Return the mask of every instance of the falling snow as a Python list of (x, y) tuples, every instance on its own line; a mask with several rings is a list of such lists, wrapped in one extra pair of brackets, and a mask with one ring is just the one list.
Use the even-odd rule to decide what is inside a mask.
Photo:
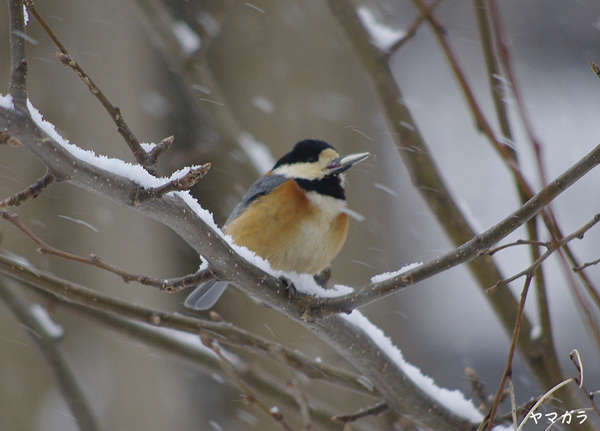
[(48, 313), (47, 309), (38, 304), (31, 304), (30, 310), (33, 315), (44, 329), (45, 333), (49, 336), (54, 339), (58, 339), (62, 338), (64, 334), (64, 330), (62, 326), (58, 324), (52, 319)]
[(172, 27), (173, 33), (177, 39), (184, 55), (189, 56), (196, 52), (201, 46), (201, 40), (197, 33), (193, 31), (185, 21), (177, 21)]

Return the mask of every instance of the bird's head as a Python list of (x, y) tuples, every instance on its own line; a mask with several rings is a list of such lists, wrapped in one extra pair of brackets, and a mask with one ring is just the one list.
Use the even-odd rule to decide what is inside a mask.
[(366, 159), (371, 154), (367, 152), (342, 156), (330, 145), (323, 141), (311, 139), (307, 139), (297, 143), (291, 151), (279, 159), (273, 168), (271, 173), (285, 176), (285, 177), (312, 181), (335, 177), (344, 177), (340, 175), (354, 165)]

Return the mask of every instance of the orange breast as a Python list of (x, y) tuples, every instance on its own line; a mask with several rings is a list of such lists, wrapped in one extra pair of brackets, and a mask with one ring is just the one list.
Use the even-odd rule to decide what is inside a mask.
[(257, 199), (238, 217), (226, 226), (225, 233), (231, 235), (235, 243), (246, 247), (269, 261), (274, 269), (304, 273), (315, 274), (323, 270), (338, 253), (346, 239), (349, 221), (347, 213), (336, 211), (323, 211), (309, 200), (304, 191), (291, 179), (276, 188), (270, 193)]

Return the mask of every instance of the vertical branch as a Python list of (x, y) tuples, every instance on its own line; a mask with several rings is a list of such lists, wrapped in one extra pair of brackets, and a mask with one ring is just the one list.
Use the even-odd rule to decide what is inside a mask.
[(27, 77), (27, 61), (25, 55), (25, 28), (23, 2), (22, 0), (8, 0), (9, 12), (10, 38), (11, 62), (10, 86), (9, 92), (13, 99), (14, 108), (23, 114), (28, 113), (27, 104), (26, 75)]
[[(504, 80), (500, 79), (502, 73), (497, 56), (497, 52), (494, 48), (494, 37), (490, 28), (490, 13), (487, 0), (474, 0), (474, 9), (477, 19), (481, 43), (488, 73), (489, 84), (501, 132), (506, 142), (514, 142), (505, 101), (507, 97), (507, 89)], [(541, 266), (536, 269), (535, 280), (538, 310), (540, 316), (541, 336), (550, 341), (552, 340), (552, 334), (544, 273)], [(532, 263), (540, 258), (540, 249), (535, 243), (539, 238), (537, 224), (537, 218), (532, 218), (526, 224), (528, 236), (531, 241), (530, 251)], [(519, 179), (515, 179), (521, 203), (525, 203), (531, 196), (528, 190), (521, 186)], [(517, 167), (519, 163), (515, 149), (507, 146), (507, 154)]]
[(520, 116), (531, 144), (535, 153), (539, 171), (541, 183), (547, 185), (547, 180), (541, 156), (541, 147), (533, 131), (533, 129), (525, 108), (523, 98), (521, 94), (520, 89), (513, 70), (509, 49), (504, 42), (505, 35), (499, 10), (495, 0), (489, 0), (488, 2), (491, 20), (495, 33), (495, 39), (500, 60), (501, 60), (507, 77), (512, 89), (516, 101)]
[(487, 430), (491, 431), (494, 423), (495, 416), (501, 400), (507, 380), (512, 376), (512, 365), (514, 356), (516, 349), (520, 331), (522, 326), (526, 299), (532, 279), (532, 275), (531, 274), (526, 277), (519, 304), (518, 316), (514, 326), (512, 339), (506, 364), (505, 369), (489, 414)]

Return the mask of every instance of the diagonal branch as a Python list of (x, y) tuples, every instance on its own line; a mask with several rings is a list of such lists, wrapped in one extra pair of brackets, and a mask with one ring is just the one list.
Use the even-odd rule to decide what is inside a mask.
[(225, 373), (236, 382), (245, 394), (246, 400), (249, 404), (253, 404), (259, 407), (266, 415), (271, 417), (284, 431), (295, 431), (287, 422), (277, 406), (270, 407), (265, 404), (261, 400), (242, 379), (231, 362), (221, 350), (218, 341), (209, 337), (206, 333), (201, 332), (200, 336), (204, 345), (214, 351), (221, 361), (222, 367)]
[(39, 319), (33, 315), (31, 307), (20, 294), (16, 286), (10, 285), (7, 279), (1, 278), (0, 283), (0, 298), (8, 307), (25, 328), (33, 340), (37, 344), (49, 363), (57, 381), (60, 389), (74, 417), (76, 423), (81, 431), (95, 431), (101, 429), (88, 400), (78, 383), (59, 346), (56, 338), (49, 333)]
[(496, 225), (463, 244), (456, 249), (418, 267), (381, 282), (368, 284), (348, 295), (334, 298), (321, 298), (310, 303), (311, 310), (316, 314), (326, 314), (330, 312), (344, 312), (361, 306), (382, 297), (453, 267), (471, 260), (487, 252), (490, 248), (526, 222), (540, 211), (549, 203), (589, 171), (600, 164), (600, 144), (539, 192), (523, 205)]
[(199, 271), (193, 274), (182, 277), (170, 279), (160, 279), (144, 275), (134, 274), (123, 270), (113, 265), (106, 263), (98, 256), (93, 254), (88, 258), (83, 257), (66, 252), (55, 248), (49, 245), (36, 235), (26, 226), (22, 223), (17, 215), (9, 213), (6, 211), (0, 211), (0, 217), (10, 222), (18, 228), (39, 246), (38, 251), (43, 254), (49, 254), (69, 260), (94, 266), (105, 270), (121, 277), (126, 282), (136, 281), (141, 284), (155, 287), (168, 292), (177, 292), (185, 288), (197, 285), (210, 280), (214, 279), (214, 274), (210, 268)]
[(25, 200), (33, 198), (37, 198), (42, 191), (56, 181), (56, 178), (49, 170), (44, 176), (39, 179), (32, 185), (26, 189), (21, 191), (10, 197), (0, 201), (0, 208), (12, 206), (17, 206), (21, 204)]
[(530, 266), (524, 270), (504, 280), (498, 281), (495, 285), (490, 287), (489, 290), (491, 291), (499, 287), (508, 285), (511, 282), (523, 276), (527, 276), (532, 277), (535, 273), (536, 269), (552, 254), (575, 238), (583, 238), (584, 233), (600, 222), (600, 214), (596, 214), (593, 219), (579, 229), (556, 242), (548, 244), (548, 250), (545, 252), (534, 262)]
[(56, 54), (58, 59), (65, 65), (74, 70), (77, 74), (88, 87), (90, 92), (97, 98), (108, 113), (117, 127), (118, 131), (122, 136), (132, 152), (137, 162), (144, 167), (147, 171), (156, 176), (157, 172), (156, 165), (157, 159), (143, 149), (138, 139), (133, 133), (125, 121), (118, 107), (113, 105), (81, 67), (69, 54), (65, 46), (37, 10), (32, 0), (23, 0), (28, 11), (36, 20), (48, 35), (61, 52)]
[(168, 182), (162, 186), (150, 188), (145, 188), (140, 190), (138, 195), (133, 199), (135, 204), (138, 205), (146, 200), (161, 197), (168, 193), (175, 191), (181, 191), (188, 190), (198, 183), (198, 181), (206, 175), (211, 166), (210, 162), (197, 167), (190, 168), (188, 172), (181, 177)]

